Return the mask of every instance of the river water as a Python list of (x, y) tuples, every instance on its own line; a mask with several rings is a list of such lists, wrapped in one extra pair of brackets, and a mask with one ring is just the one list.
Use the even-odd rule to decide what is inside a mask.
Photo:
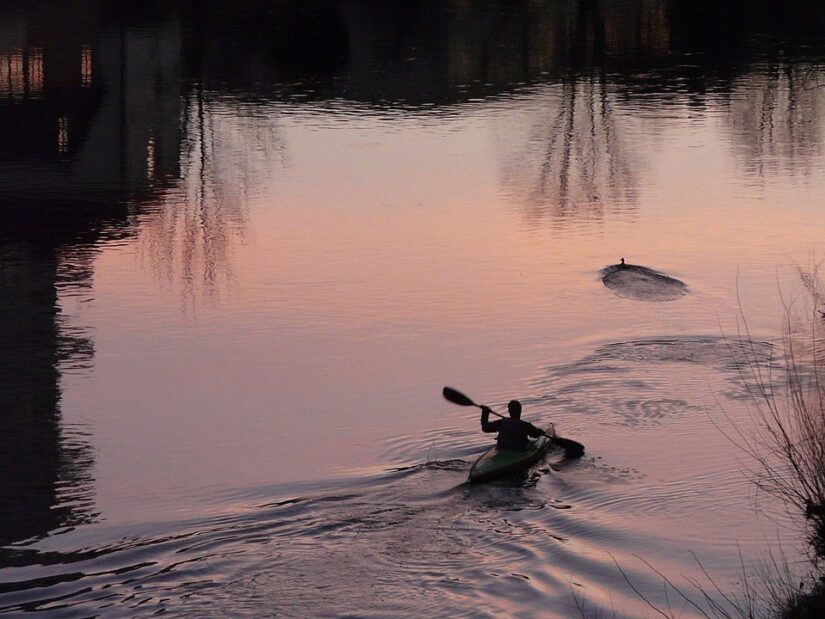
[[(726, 424), (749, 424), (753, 371), (773, 368), (786, 304), (800, 297), (825, 233), (825, 11), (816, 2), (696, 2), (669, 0), (378, 3), (369, 1), (145, 3), (138, 9), (111, 1), (76, 0), (60, 4), (4, 3), (0, 24), (0, 613), (66, 616), (588, 616), (654, 616), (648, 601), (681, 617), (702, 616), (673, 586), (701, 605), (702, 594), (743, 596), (771, 549), (800, 566), (799, 522), (747, 480), (749, 461), (725, 436)], [(457, 408), (440, 397), (446, 384), (500, 410), (518, 397), (526, 418), (585, 444), (585, 458), (568, 462), (556, 450), (526, 477), (476, 486), (465, 484), (470, 464), (492, 441), (480, 432), (477, 409)], [(672, 295), (660, 280), (601, 282), (602, 270), (622, 259), (684, 282)]]

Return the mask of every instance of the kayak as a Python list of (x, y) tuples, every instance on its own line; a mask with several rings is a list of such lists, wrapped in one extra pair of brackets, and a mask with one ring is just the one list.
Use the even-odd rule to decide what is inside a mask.
[(500, 449), (496, 446), (491, 447), (480, 456), (471, 467), (469, 475), (470, 482), (483, 482), (511, 475), (525, 470), (540, 460), (546, 454), (553, 442), (551, 438), (555, 436), (554, 426), (551, 424), (543, 429), (548, 436), (543, 436), (536, 439), (529, 439), (529, 446), (525, 449)]

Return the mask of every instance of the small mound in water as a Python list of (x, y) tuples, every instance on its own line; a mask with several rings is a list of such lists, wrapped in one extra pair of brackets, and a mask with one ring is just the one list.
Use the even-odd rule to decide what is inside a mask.
[(651, 302), (657, 302), (673, 300), (687, 293), (687, 285), (679, 280), (643, 266), (626, 264), (623, 258), (621, 264), (611, 265), (603, 269), (600, 274), (603, 284), (622, 297)]

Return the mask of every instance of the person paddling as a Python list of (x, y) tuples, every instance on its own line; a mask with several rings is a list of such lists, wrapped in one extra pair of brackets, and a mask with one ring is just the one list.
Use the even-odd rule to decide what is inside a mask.
[(509, 417), (490, 422), (488, 417), (493, 411), (487, 406), (481, 406), (481, 427), (483, 432), (488, 433), (498, 432), (497, 441), (497, 447), (501, 449), (525, 449), (528, 444), (528, 437), (537, 438), (544, 435), (543, 431), (537, 428), (530, 423), (520, 419), (522, 410), (521, 402), (512, 399), (508, 405)]
[[(453, 403), (462, 406), (471, 406), (480, 408), (483, 412), (486, 407), (487, 412), (482, 414), (482, 429), (486, 426), (493, 429), (487, 431), (501, 431), (496, 427), (497, 423), (490, 424), (488, 421), (490, 413), (500, 417), (505, 421), (512, 422), (512, 411), (510, 419), (504, 418), (493, 411), (488, 407), (477, 404), (464, 394), (450, 387), (445, 386), (442, 391), (444, 398)], [(585, 452), (584, 445), (573, 440), (561, 437), (553, 432), (552, 442), (564, 449), (566, 458), (578, 458), (583, 456)], [(520, 422), (521, 405), (519, 401), (514, 401), (513, 408), (517, 410), (517, 416), (515, 421)], [(534, 430), (539, 430), (534, 426), (528, 424)]]

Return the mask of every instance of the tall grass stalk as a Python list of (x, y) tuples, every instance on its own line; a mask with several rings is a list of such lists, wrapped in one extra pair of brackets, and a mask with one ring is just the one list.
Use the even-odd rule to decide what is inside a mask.
[(781, 344), (781, 364), (765, 363), (760, 356), (762, 349), (752, 336), (740, 304), (741, 325), (739, 335), (747, 344), (743, 358), (736, 360), (753, 405), (751, 423), (747, 427), (728, 419), (731, 430), (727, 434), (752, 460), (753, 480), (759, 490), (779, 499), (786, 507), (791, 517), (805, 515), (813, 564), (818, 569), (825, 555), (825, 336), (819, 267), (815, 265), (808, 271), (798, 270), (806, 292), (791, 301), (782, 296), (784, 311)]

